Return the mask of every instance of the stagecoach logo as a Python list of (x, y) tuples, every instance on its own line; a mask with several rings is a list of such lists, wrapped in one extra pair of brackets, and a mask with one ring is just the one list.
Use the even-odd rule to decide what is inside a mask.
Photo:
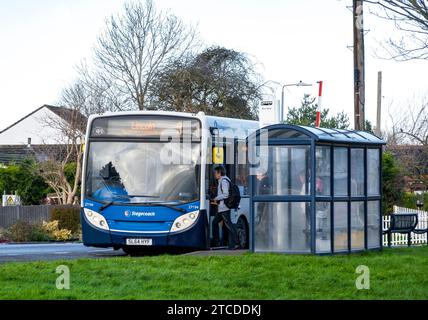
[(124, 214), (126, 217), (133, 216), (139, 217), (144, 216), (155, 216), (155, 212), (144, 212), (132, 211), (126, 210), (124, 213)]

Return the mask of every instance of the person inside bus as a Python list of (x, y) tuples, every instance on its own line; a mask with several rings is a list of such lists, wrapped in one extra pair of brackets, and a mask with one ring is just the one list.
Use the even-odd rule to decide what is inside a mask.
[(217, 194), (211, 201), (211, 205), (212, 204), (217, 206), (217, 212), (214, 218), (213, 223), (213, 235), (214, 245), (217, 246), (219, 245), (219, 223), (223, 222), (224, 226), (228, 229), (229, 237), (229, 249), (240, 249), (239, 240), (237, 231), (234, 225), (231, 221), (231, 211), (224, 202), (229, 196), (230, 179), (226, 175), (226, 171), (223, 165), (219, 165), (214, 168), (214, 178), (218, 181)]
[(102, 178), (102, 186), (93, 193), (93, 198), (103, 201), (118, 201), (125, 202), (129, 201), (128, 194), (122, 182), (121, 183), (121, 178), (115, 167), (113, 165), (111, 161), (101, 168), (99, 173), (99, 177)]

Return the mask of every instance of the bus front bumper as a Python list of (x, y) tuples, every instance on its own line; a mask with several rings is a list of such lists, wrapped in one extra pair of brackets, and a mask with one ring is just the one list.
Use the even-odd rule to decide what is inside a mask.
[(172, 233), (168, 231), (160, 233), (140, 232), (128, 232), (116, 230), (102, 230), (91, 225), (86, 219), (82, 209), (81, 213), (82, 233), (82, 239), (85, 246), (102, 247), (109, 247), (120, 248), (126, 246), (126, 239), (152, 239), (152, 247), (177, 247), (203, 249), (208, 248), (207, 238), (208, 226), (206, 215), (201, 212), (198, 219), (192, 227), (181, 232)]

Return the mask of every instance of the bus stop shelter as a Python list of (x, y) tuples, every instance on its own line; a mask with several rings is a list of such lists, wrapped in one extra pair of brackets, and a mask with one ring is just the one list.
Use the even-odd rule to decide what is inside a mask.
[(250, 168), (250, 248), (253, 252), (307, 253), (327, 254), (378, 249), (382, 248), (381, 205), (382, 188), (381, 181), (381, 165), (383, 140), (368, 132), (320, 128), (283, 124), (276, 124), (259, 129), (248, 138), (248, 156)]

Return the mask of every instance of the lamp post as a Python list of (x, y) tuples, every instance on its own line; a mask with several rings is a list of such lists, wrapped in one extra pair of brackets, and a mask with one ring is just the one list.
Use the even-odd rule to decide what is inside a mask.
[(281, 96), (281, 103), (280, 118), (280, 122), (283, 122), (284, 120), (284, 91), (285, 87), (293, 86), (302, 87), (311, 86), (313, 85), (309, 83), (305, 83), (300, 80), (298, 83), (296, 83), (286, 84), (282, 85)]

